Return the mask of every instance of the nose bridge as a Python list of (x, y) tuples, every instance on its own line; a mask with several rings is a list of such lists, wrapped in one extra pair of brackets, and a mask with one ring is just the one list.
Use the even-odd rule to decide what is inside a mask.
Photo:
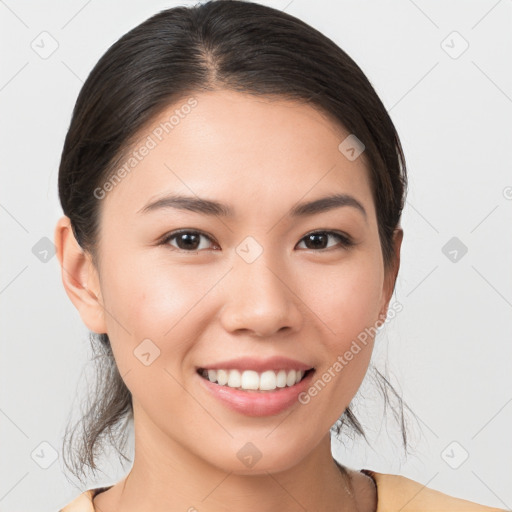
[(232, 331), (240, 329), (249, 330), (260, 336), (267, 336), (286, 327), (296, 330), (301, 324), (301, 315), (297, 305), (297, 298), (293, 293), (293, 283), (289, 283), (288, 274), (284, 272), (282, 262), (278, 261), (270, 250), (266, 250), (253, 239), (248, 238), (237, 247), (233, 267), (230, 273), (227, 291), (228, 295), (222, 316), (222, 320), (226, 329)]

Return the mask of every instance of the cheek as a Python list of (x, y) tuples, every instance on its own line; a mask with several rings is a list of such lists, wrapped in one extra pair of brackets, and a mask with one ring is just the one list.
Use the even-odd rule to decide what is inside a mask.
[(126, 258), (122, 261), (119, 261), (106, 272), (107, 276), (104, 287), (108, 293), (105, 297), (105, 304), (116, 318), (123, 318), (132, 328), (145, 336), (153, 335), (160, 338), (180, 320), (207, 291), (209, 286), (209, 280), (202, 279), (198, 272), (185, 271), (178, 265), (171, 265), (142, 258), (138, 261)]
[(333, 267), (328, 273), (325, 269), (319, 269), (317, 275), (309, 275), (308, 285), (303, 292), (306, 302), (322, 321), (330, 335), (327, 338), (330, 350), (339, 351), (350, 345), (352, 339), (356, 338), (366, 328), (375, 324), (381, 307), (383, 283), (382, 262), (371, 253), (367, 253), (351, 259), (338, 266)]
[(126, 257), (104, 271), (105, 279), (102, 287), (108, 292), (103, 296), (107, 312), (107, 326), (113, 352), (119, 372), (133, 396), (149, 410), (158, 411), (162, 404), (173, 404), (183, 400), (183, 388), (177, 383), (183, 381), (187, 357), (202, 329), (200, 316), (205, 315), (201, 300), (217, 280), (211, 271), (207, 277), (199, 272), (184, 271), (179, 266), (146, 261), (137, 263)]
[[(316, 378), (337, 384), (329, 387), (331, 393), (337, 395), (336, 403), (348, 405), (359, 386), (369, 365), (373, 347), (374, 328), (378, 326), (379, 313), (382, 299), (383, 273), (382, 263), (377, 254), (367, 253), (335, 267), (328, 274), (324, 270), (310, 276), (308, 289), (304, 293), (308, 305), (321, 321), (319, 324), (325, 334), (323, 338), (324, 358)], [(325, 378), (321, 375), (326, 372)]]
[(223, 275), (223, 271), (192, 269), (173, 263), (163, 262), (161, 258), (145, 258), (141, 256), (137, 262), (135, 257), (120, 259), (104, 271), (105, 278), (102, 287), (105, 291), (104, 301), (107, 312), (107, 325), (113, 348), (120, 366), (124, 363), (128, 367), (134, 352), (144, 339), (153, 341), (160, 351), (160, 363), (170, 367), (177, 367), (192, 347), (194, 340), (200, 336), (200, 332), (208, 318), (208, 293)]

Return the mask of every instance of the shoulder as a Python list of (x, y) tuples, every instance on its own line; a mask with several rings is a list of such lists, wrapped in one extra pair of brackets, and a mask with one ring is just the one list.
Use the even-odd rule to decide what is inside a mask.
[[(429, 488), (422, 484), (406, 477), (399, 475), (379, 473), (371, 470), (363, 470), (375, 481), (377, 488), (377, 497), (378, 503), (376, 512), (422, 512), (506, 512), (505, 510), (486, 506), (448, 495), (436, 490)], [(58, 512), (95, 512), (92, 501), (94, 496), (98, 493), (108, 489), (104, 488), (91, 489), (84, 492)]]
[(93, 499), (95, 495), (101, 492), (110, 488), (111, 487), (99, 487), (101, 488), (90, 489), (84, 492), (77, 497), (70, 503), (63, 508), (57, 512), (95, 512), (93, 504)]
[(442, 493), (404, 476), (380, 473), (369, 470), (364, 471), (374, 479), (377, 486), (378, 504), (376, 512), (394, 512), (398, 510), (402, 512), (504, 512), (505, 509), (493, 508)]

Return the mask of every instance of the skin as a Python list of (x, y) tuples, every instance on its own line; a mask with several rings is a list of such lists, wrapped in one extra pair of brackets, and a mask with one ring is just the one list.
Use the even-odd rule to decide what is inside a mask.
[[(331, 454), (329, 430), (352, 400), (367, 370), (373, 347), (373, 339), (306, 405), (298, 403), (278, 415), (253, 418), (230, 410), (202, 388), (194, 368), (233, 357), (286, 355), (312, 365), (320, 376), (346, 351), (361, 332), (385, 318), (399, 266), (402, 229), (395, 231), (396, 266), (385, 273), (377, 227), (377, 220), (364, 155), (351, 162), (337, 148), (350, 132), (311, 107), (283, 99), (258, 98), (237, 92), (222, 90), (195, 94), (198, 104), (101, 202), (99, 268), (94, 267), (90, 255), (78, 246), (66, 216), (59, 220), (54, 234), (64, 287), (86, 326), (96, 333), (108, 333), (118, 369), (134, 399), (135, 457), (130, 475), (93, 500), (100, 511), (184, 511), (194, 507), (202, 512), (233, 510), (233, 504), (243, 511), (374, 511), (376, 496), (372, 480), (350, 469), (356, 493), (351, 498)], [(233, 219), (223, 219), (175, 209), (137, 213), (148, 201), (172, 191), (228, 203), (237, 213)], [(355, 208), (347, 206), (293, 220), (285, 215), (296, 203), (319, 198), (336, 192), (352, 195), (366, 208), (366, 218)], [(156, 245), (161, 236), (183, 227), (204, 232), (198, 251), (187, 251), (179, 237), (162, 245)], [(306, 234), (321, 230), (338, 230), (349, 235), (357, 244), (346, 249), (333, 234), (318, 248), (303, 241)], [(254, 238), (264, 251), (259, 258), (248, 264), (235, 250), (248, 235)], [(161, 354), (147, 367), (132, 353), (144, 339), (151, 339)], [(263, 455), (251, 469), (243, 465), (236, 455), (249, 440)], [(140, 134), (140, 142), (178, 107), (174, 104)]]

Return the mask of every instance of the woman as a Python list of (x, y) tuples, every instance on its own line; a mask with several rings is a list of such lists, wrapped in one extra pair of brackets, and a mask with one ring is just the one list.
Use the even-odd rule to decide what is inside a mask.
[(86, 491), (63, 511), (96, 511), (244, 510), (445, 511), (485, 511), (498, 510), (443, 494), (405, 477), (343, 467), (331, 457), (330, 430), (334, 424), (364, 432), (349, 406), (367, 371), (377, 328), (385, 322), (398, 271), (403, 232), (399, 224), (407, 186), (405, 162), (397, 133), (381, 101), (358, 66), (330, 40), (301, 21), (281, 11), (253, 3), (219, 0), (191, 8), (179, 7), (159, 13), (125, 35), (101, 58), (80, 91), (64, 146), (59, 174), (59, 193), (65, 216), (56, 224), (55, 239), (65, 289), (87, 327), (98, 335), (109, 372), (86, 433), (86, 449), (80, 461), (94, 468), (94, 444), (122, 419), (134, 419), (135, 455), (131, 472), (114, 486)]

